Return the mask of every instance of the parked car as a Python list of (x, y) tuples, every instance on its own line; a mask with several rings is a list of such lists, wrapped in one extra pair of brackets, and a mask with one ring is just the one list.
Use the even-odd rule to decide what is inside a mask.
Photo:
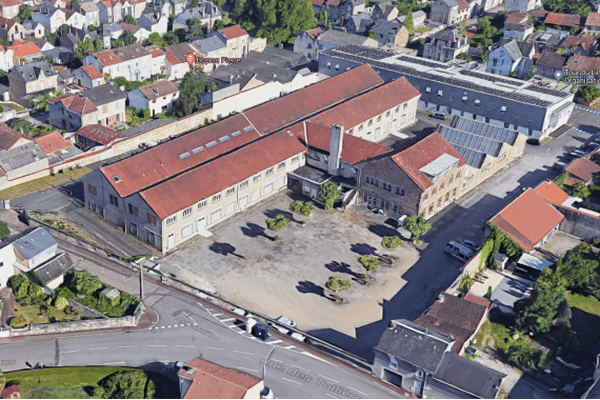
[(552, 168), (556, 170), (563, 171), (564, 169), (567, 165), (566, 163), (562, 162), (559, 161), (554, 164)]
[[(294, 328), (296, 327), (296, 322), (286, 317), (282, 316), (281, 316), (274, 320), (280, 323), (280, 324)], [(284, 334), (288, 334), (290, 331), (282, 326), (281, 326), (277, 324), (269, 324), (271, 325), (281, 333)]]
[(470, 240), (465, 240), (467, 239), (463, 240), (462, 239), (462, 243), (468, 246), (477, 251), (479, 251), (481, 248), (481, 246), (479, 246), (474, 242)]
[(438, 119), (445, 120), (447, 116), (445, 113), (437, 112), (430, 115), (432, 116), (430, 117)]

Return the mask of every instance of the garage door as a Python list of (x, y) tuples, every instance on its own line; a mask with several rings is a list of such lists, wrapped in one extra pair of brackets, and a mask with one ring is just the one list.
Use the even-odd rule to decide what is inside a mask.
[(221, 218), (221, 209), (214, 211), (211, 215), (211, 223), (215, 223), (216, 222)]
[(402, 377), (401, 375), (389, 370), (383, 367), (382, 372), (382, 380), (386, 381), (399, 387), (402, 387)]
[(234, 212), (235, 206), (235, 202), (231, 202), (226, 205), (225, 215), (227, 216), (230, 215)]
[(198, 219), (197, 226), (197, 230), (200, 232), (204, 231), (206, 228), (206, 217), (200, 217), (202, 218)]
[(285, 177), (283, 176), (279, 178), (278, 177), (277, 184), (277, 188), (278, 190), (284, 187), (285, 183)]
[(264, 186), (263, 195), (265, 196), (272, 192), (273, 188), (273, 183), (271, 183)]
[(193, 230), (193, 224), (191, 223), (186, 225), (182, 228), (182, 237), (188, 237), (192, 234)]
[(251, 200), (253, 203), (259, 200), (260, 198), (260, 189), (256, 189), (252, 194)]
[(243, 197), (242, 197), (239, 202), (239, 206), (240, 210), (246, 209), (245, 208), (248, 202), (248, 197), (247, 195)]

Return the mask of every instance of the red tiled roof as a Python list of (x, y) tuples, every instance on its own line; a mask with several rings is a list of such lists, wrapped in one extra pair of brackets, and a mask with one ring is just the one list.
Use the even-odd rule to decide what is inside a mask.
[(7, 399), (16, 398), (20, 398), (20, 389), (17, 384), (13, 384), (3, 389), (0, 393), (0, 398)]
[(0, 17), (0, 30), (9, 31), (13, 26), (13, 25), (17, 23), (15, 20), (4, 18), (6, 17)]
[(415, 322), (444, 335), (453, 337), (456, 341), (450, 350), (459, 355), (466, 341), (475, 333), (478, 328), (480, 323), (486, 314), (487, 310), (486, 306), (454, 296), (444, 295), (443, 300), (435, 301), (426, 314), (416, 319)]
[(332, 6), (337, 7), (339, 4), (341, 0), (327, 0), (327, 4)]
[(132, 33), (136, 33), (139, 29), (140, 31), (141, 27), (136, 25), (132, 25), (124, 22), (121, 22), (120, 25), (123, 29), (131, 32)]
[(392, 159), (424, 190), (433, 185), (432, 180), (424, 173), (419, 170), (444, 154), (446, 154), (458, 159), (458, 166), (462, 166), (468, 161), (437, 132), (435, 132), (393, 156)]
[(182, 61), (178, 60), (172, 52), (168, 49), (166, 49), (165, 52), (165, 61), (172, 65), (177, 65), (183, 63)]
[[(187, 54), (192, 53), (196, 53), (197, 50), (192, 46), (186, 42), (184, 43), (180, 43), (175, 45), (171, 45), (165, 48), (165, 52), (168, 54), (166, 60), (172, 65), (183, 63), (187, 63), (186, 58)], [(178, 61), (176, 62), (169, 60), (168, 55), (169, 51)]]
[(4, 7), (8, 7), (12, 6), (24, 4), (23, 3), (21, 0), (0, 0), (0, 6)]
[(377, 116), (403, 103), (420, 96), (420, 92), (416, 89), (410, 83), (404, 76), (395, 80), (377, 87), (365, 93), (363, 93), (335, 107), (315, 116), (310, 118), (310, 121), (323, 124), (329, 126), (334, 123), (338, 123), (348, 129)]
[[(254, 129), (244, 130), (252, 125), (243, 114), (237, 114), (155, 147), (138, 154), (102, 168), (100, 170), (114, 187), (121, 197), (126, 197), (149, 186), (202, 163), (228, 151), (232, 150), (250, 141), (258, 138), (259, 134)], [(224, 138), (227, 134), (231, 138), (222, 142), (218, 138)], [(205, 146), (213, 141), (218, 143), (213, 147)], [(241, 131), (240, 135), (232, 136), (236, 131)], [(120, 182), (115, 182), (114, 177), (118, 177)], [(190, 154), (186, 157), (179, 157), (186, 153)], [(199, 148), (202, 147), (202, 151), (193, 152)]]
[(331, 77), (279, 98), (253, 108), (244, 112), (247, 117), (261, 134), (270, 132), (282, 126), (321, 111), (326, 107), (339, 103), (377, 85), (383, 84), (383, 80), (379, 76), (367, 63), (338, 75)]
[(585, 71), (591, 73), (590, 71), (600, 71), (600, 58), (594, 58), (581, 55), (575, 55), (570, 57), (566, 64), (566, 68), (572, 71), (579, 71), (577, 72)]
[(121, 133), (110, 128), (102, 125), (97, 124), (93, 124), (80, 128), (77, 132), (77, 134), (100, 144), (105, 145), (110, 143), (117, 139), (127, 137)]
[(505, 24), (512, 23), (519, 24), (523, 22), (527, 21), (528, 17), (524, 14), (520, 12), (516, 12), (506, 15)]
[(469, 3), (465, 0), (456, 0), (456, 1), (458, 4), (458, 10), (461, 11), (465, 9), (469, 8)]
[(325, 0), (312, 0), (313, 7), (314, 6), (321, 6), (327, 1)]
[(579, 27), (582, 25), (581, 22), (582, 17), (578, 15), (564, 14), (549, 12), (545, 19), (544, 24), (550, 24), (564, 26), (575, 27)]
[(160, 97), (168, 95), (168, 94), (177, 93), (179, 90), (172, 81), (164, 80), (160, 80), (143, 86), (139, 88), (140, 92), (149, 100), (154, 100)]
[(178, 375), (192, 380), (191, 384), (183, 396), (184, 399), (241, 399), (245, 397), (247, 390), (260, 383), (261, 379), (237, 370), (223, 367), (198, 358), (188, 362), (179, 370)]
[[(260, 139), (219, 158), (199, 166), (150, 188), (140, 192), (141, 196), (162, 221), (171, 215), (242, 181), (268, 168), (305, 151), (305, 146), (301, 140), (302, 122), (288, 128), (292, 135), (285, 131), (278, 132)], [(225, 143), (219, 143), (215, 148), (223, 145)], [(177, 192), (177, 196), (171, 195)]]
[(19, 58), (23, 58), (29, 56), (41, 53), (40, 48), (33, 42), (29, 41), (27, 42), (15, 41), (12, 45), (7, 48), (12, 49), (15, 57)]
[(535, 9), (537, 10), (533, 10), (528, 13), (531, 17), (538, 18), (544, 18), (548, 13), (548, 11), (541, 9)]
[[(347, 134), (344, 134), (343, 141), (342, 150), (340, 159), (345, 162), (353, 164), (363, 161), (370, 158), (393, 150), (392, 148)], [(332, 128), (329, 126), (325, 126), (307, 121), (306, 126), (308, 143), (310, 147), (329, 153)]]
[(600, 13), (592, 12), (590, 12), (587, 17), (586, 20), (585, 24), (591, 26), (600, 26)]
[(37, 136), (34, 140), (46, 155), (50, 154), (54, 152), (71, 146), (71, 143), (63, 138), (58, 132), (50, 132), (43, 135)]
[(592, 38), (588, 38), (576, 36), (569, 35), (561, 42), (560, 47), (569, 48), (573, 45), (580, 45), (584, 51), (588, 51), (596, 42)]
[(47, 100), (49, 102), (55, 104), (61, 102), (65, 108), (79, 115), (83, 115), (91, 113), (97, 111), (96, 107), (89, 99), (70, 93), (71, 94), (66, 94)]
[(93, 53), (93, 55), (103, 67), (104, 67), (121, 63), (121, 59), (115, 54), (114, 50), (106, 50), (101, 52), (95, 53)]
[(562, 205), (570, 196), (552, 181), (545, 181), (540, 184), (535, 190), (538, 195), (542, 197), (545, 201), (553, 205)]
[(529, 188), (515, 200), (506, 207), (490, 221), (507, 234), (527, 252), (534, 248), (548, 233), (564, 219), (563, 215), (550, 205), (539, 195), (533, 189)]
[(592, 181), (594, 174), (600, 172), (600, 166), (592, 161), (582, 158), (577, 158), (570, 163), (565, 169), (565, 172), (567, 172), (572, 176), (580, 179), (586, 183)]
[(0, 149), (8, 150), (14, 146), (20, 139), (24, 139), (30, 141), (30, 138), (12, 129), (6, 125), (0, 122)]
[(572, 187), (575, 183), (583, 183), (585, 184), (586, 182), (578, 178), (574, 177), (571, 176), (571, 177), (566, 178), (564, 182), (562, 183), (566, 186)]
[(321, 36), (326, 31), (322, 28), (318, 27), (311, 30), (306, 31), (305, 33), (314, 40)]
[(155, 58), (160, 56), (165, 55), (165, 53), (162, 49), (158, 48), (153, 50), (152, 49), (151, 54), (152, 58)]
[(218, 30), (218, 31), (226, 40), (230, 40), (236, 38), (248, 35), (248, 33), (239, 25), (235, 25), (228, 27)]
[(470, 293), (467, 293), (464, 298), (466, 300), (483, 306), (487, 308), (488, 309), (491, 307), (492, 303), (490, 300), (474, 295)]
[(91, 64), (84, 66), (80, 67), (83, 72), (92, 80), (99, 79), (104, 77), (102, 73), (92, 64)]

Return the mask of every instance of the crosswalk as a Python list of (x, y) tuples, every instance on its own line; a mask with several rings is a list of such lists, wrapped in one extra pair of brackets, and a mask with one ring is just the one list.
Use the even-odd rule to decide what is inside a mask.
[(593, 109), (588, 108), (575, 105), (575, 107), (573, 108), (580, 110), (596, 114), (600, 115), (600, 111)]

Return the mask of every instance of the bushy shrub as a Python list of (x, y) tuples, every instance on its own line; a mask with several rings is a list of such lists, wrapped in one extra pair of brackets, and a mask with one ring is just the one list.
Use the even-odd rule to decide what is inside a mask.
[(278, 231), (282, 229), (289, 224), (289, 219), (285, 218), (285, 216), (281, 214), (277, 214), (275, 218), (271, 219), (267, 219), (266, 222), (268, 229), (272, 230), (273, 231)]
[(54, 305), (58, 310), (62, 311), (66, 309), (69, 305), (68, 301), (65, 297), (59, 296), (57, 296), (55, 302), (54, 300)]
[(305, 202), (299, 200), (293, 201), (290, 206), (290, 210), (294, 212), (302, 215), (306, 217), (310, 216), (311, 214), (314, 210), (314, 206), (312, 202), (308, 201), (309, 202)]
[(19, 287), (14, 296), (18, 299), (23, 299), (27, 297), (29, 290), (30, 282), (26, 280), (24, 280)]
[(0, 221), (0, 239), (2, 239), (7, 237), (10, 235), (10, 231), (5, 223)]
[(300, 213), (300, 211), (304, 202), (299, 200), (296, 200), (290, 204), (290, 209), (291, 211), (296, 213)]
[(10, 319), (10, 325), (11, 327), (16, 329), (25, 327), (28, 323), (27, 319), (23, 316), (19, 315)]
[(13, 293), (17, 294), (16, 293), (22, 283), (26, 280), (24, 276), (20, 274), (11, 277), (9, 281), (9, 286), (13, 289)]
[(397, 236), (387, 236), (383, 238), (382, 242), (382, 246), (387, 249), (390, 250), (396, 250), (396, 249), (401, 243), (401, 239)]
[(33, 299), (38, 299), (42, 297), (43, 296), (43, 292), (42, 288), (38, 285), (33, 283), (29, 285), (28, 296)]
[(99, 386), (103, 388), (104, 394), (106, 398), (133, 399), (154, 398), (155, 390), (155, 385), (153, 381), (149, 379), (144, 371), (140, 370), (135, 370), (133, 371), (127, 371), (117, 372), (105, 378), (98, 382)]
[(590, 241), (593, 246), (598, 247), (600, 244), (600, 237), (593, 237)]

